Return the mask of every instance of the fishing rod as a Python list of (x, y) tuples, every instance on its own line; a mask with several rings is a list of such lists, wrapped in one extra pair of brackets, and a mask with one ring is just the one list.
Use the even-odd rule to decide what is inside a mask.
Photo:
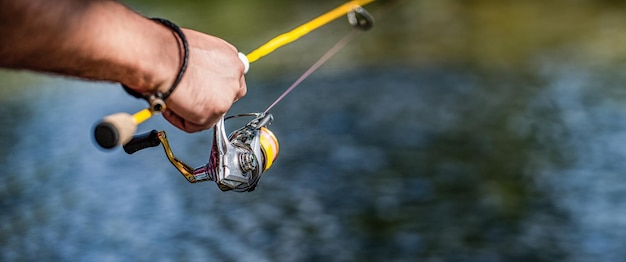
[[(269, 169), (277, 157), (279, 150), (278, 138), (267, 128), (273, 121), (273, 115), (268, 111), (274, 106), (311, 74), (347, 44), (356, 35), (353, 31), (340, 40), (306, 71), (263, 112), (241, 114), (226, 117), (222, 116), (213, 128), (213, 141), (209, 161), (206, 165), (197, 168), (193, 168), (174, 156), (165, 132), (153, 130), (144, 134), (134, 135), (138, 125), (147, 120), (154, 115), (165, 110), (165, 104), (161, 101), (154, 102), (150, 100), (150, 106), (132, 115), (125, 113), (116, 113), (103, 118), (94, 130), (95, 141), (103, 148), (110, 149), (121, 145), (126, 153), (131, 154), (143, 149), (162, 145), (167, 158), (176, 169), (191, 183), (207, 181), (214, 181), (222, 191), (233, 190), (239, 192), (251, 191), (255, 189), (263, 172)], [(250, 64), (280, 48), (319, 28), (333, 21), (342, 16), (347, 15), (348, 21), (352, 27), (362, 30), (368, 30), (372, 27), (374, 22), (373, 18), (362, 6), (375, 1), (373, 0), (352, 0), (290, 31), (275, 37), (258, 48), (246, 55), (239, 53), (239, 57), (244, 65), (244, 73), (248, 72)], [(253, 118), (245, 126), (226, 135), (225, 120), (241, 117), (249, 117)]]

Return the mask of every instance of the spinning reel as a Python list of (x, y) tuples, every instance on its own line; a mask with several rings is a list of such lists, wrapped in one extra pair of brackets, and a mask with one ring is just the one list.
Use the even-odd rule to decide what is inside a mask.
[[(267, 128), (273, 120), (272, 114), (258, 113), (249, 113), (220, 119), (213, 129), (213, 143), (211, 149), (209, 161), (206, 165), (194, 168), (175, 157), (170, 147), (165, 131), (153, 131), (133, 137), (123, 148), (128, 154), (132, 154), (142, 149), (162, 145), (168, 159), (187, 180), (191, 183), (207, 181), (215, 181), (222, 191), (233, 190), (239, 192), (253, 191), (257, 185), (263, 172), (269, 169), (278, 155), (279, 147), (277, 137)], [(225, 120), (239, 117), (255, 117), (242, 128), (236, 130), (227, 137), (225, 127)]]

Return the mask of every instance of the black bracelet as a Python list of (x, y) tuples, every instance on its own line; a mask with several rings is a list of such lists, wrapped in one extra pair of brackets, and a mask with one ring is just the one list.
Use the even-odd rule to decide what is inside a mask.
[(160, 18), (151, 18), (151, 19), (160, 23), (168, 27), (177, 34), (180, 38), (182, 43), (183, 49), (183, 56), (182, 65), (175, 81), (172, 85), (169, 90), (164, 93), (157, 92), (157, 96), (163, 100), (167, 99), (176, 88), (182, 79), (187, 67), (189, 53), (187, 40), (182, 30), (175, 24), (168, 20)]
[(164, 106), (164, 102), (172, 93), (176, 88), (182, 79), (187, 67), (188, 61), (189, 52), (188, 43), (186, 38), (183, 32), (177, 25), (170, 21), (165, 19), (159, 18), (151, 18), (151, 20), (158, 22), (166, 26), (179, 36), (182, 43), (183, 53), (182, 65), (180, 69), (176, 79), (170, 88), (165, 92), (156, 91), (154, 94), (146, 95), (145, 96), (134, 90), (130, 88), (125, 85), (122, 85), (125, 91), (131, 95), (137, 98), (143, 98), (147, 100), (151, 105), (152, 109), (155, 111), (161, 111)]

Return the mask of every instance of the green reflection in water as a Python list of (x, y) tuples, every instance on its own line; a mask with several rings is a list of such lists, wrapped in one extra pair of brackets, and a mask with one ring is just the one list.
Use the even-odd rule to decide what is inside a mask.
[[(556, 55), (563, 59), (580, 63), (600, 63), (622, 61), (626, 52), (623, 12), (626, 6), (622, 1), (570, 1), (558, 0), (536, 1), (414, 1), (379, 1), (367, 7), (379, 19), (376, 27), (347, 51), (349, 58), (342, 60), (342, 64), (383, 64), (387, 63), (430, 64), (436, 63), (471, 64), (493, 68), (510, 68), (525, 67), (543, 55)], [(243, 51), (251, 50), (270, 38), (291, 28), (341, 3), (341, 1), (240, 1), (132, 1), (131, 4), (151, 15), (169, 17), (184, 25), (225, 38)], [(341, 36), (346, 29), (343, 23), (336, 22), (325, 29), (308, 36), (306, 40), (287, 48), (261, 67), (286, 68), (299, 64), (308, 53), (319, 53)]]

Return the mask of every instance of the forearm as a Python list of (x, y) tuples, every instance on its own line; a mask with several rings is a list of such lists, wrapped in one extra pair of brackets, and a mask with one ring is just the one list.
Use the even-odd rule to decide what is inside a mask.
[[(114, 0), (0, 0), (0, 67), (50, 72), (90, 79), (119, 82), (143, 94), (169, 90), (180, 69), (182, 57), (177, 36), (168, 28), (139, 15)], [(183, 29), (188, 43), (188, 65), (182, 80), (167, 101), (167, 106), (163, 116), (175, 126), (188, 132), (195, 132), (209, 128), (223, 116), (235, 100), (244, 96), (247, 90), (244, 75), (244, 66), (238, 58), (237, 49), (222, 39), (191, 30)]]
[(0, 0), (0, 66), (12, 68), (50, 72), (90, 79), (120, 82), (141, 92), (147, 92), (159, 87), (169, 85), (178, 71), (179, 61), (179, 52), (176, 38), (168, 29), (133, 12), (118, 2), (103, 0)]

